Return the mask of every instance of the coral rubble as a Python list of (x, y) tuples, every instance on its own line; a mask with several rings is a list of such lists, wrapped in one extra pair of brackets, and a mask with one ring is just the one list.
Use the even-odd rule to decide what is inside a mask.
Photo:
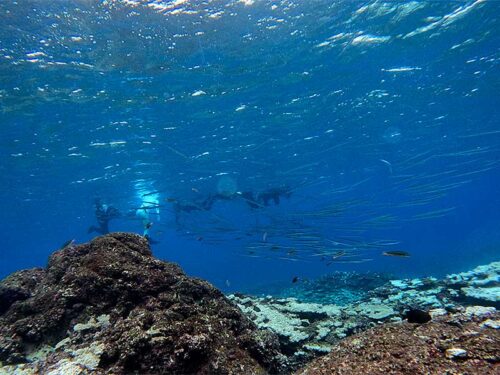
[(187, 277), (177, 265), (160, 261), (152, 257), (147, 241), (143, 237), (122, 233), (114, 233), (77, 246), (72, 245), (53, 253), (46, 268), (16, 272), (0, 282), (0, 373), (47, 374), (161, 373), (184, 374), (259, 374), (284, 372), (285, 357), (279, 352), (279, 344), (273, 333), (260, 330), (215, 288), (205, 281)]

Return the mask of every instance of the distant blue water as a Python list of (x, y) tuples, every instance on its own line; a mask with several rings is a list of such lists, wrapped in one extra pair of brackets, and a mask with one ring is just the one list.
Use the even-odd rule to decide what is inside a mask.
[[(317, 277), (337, 270), (389, 272), (402, 277), (454, 273), (500, 258), (500, 29), (498, 1), (247, 1), (81, 1), (3, 1), (0, 5), (0, 183), (1, 229), (0, 278), (20, 269), (45, 265), (48, 256), (70, 238), (82, 243), (94, 237), (86, 230), (96, 223), (93, 205), (95, 197), (120, 210), (125, 217), (110, 222), (110, 230), (144, 233), (144, 224), (149, 221), (154, 255), (180, 264), (188, 274), (205, 278), (225, 290), (241, 290), (278, 282), (290, 283), (293, 277)], [(262, 194), (280, 186), (291, 190), (291, 196), (253, 209), (240, 193)], [(210, 208), (175, 213), (175, 207), (201, 204), (216, 193), (219, 197)], [(411, 253), (409, 258), (389, 257), (381, 254), (394, 249)], [(158, 204), (146, 218), (135, 215), (139, 209)]]

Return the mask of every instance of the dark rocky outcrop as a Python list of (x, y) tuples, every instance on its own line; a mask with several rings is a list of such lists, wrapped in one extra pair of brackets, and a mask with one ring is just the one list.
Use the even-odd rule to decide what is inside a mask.
[(71, 372), (113, 373), (226, 374), (257, 374), (286, 372), (276, 337), (271, 333), (259, 330), (222, 293), (207, 282), (186, 276), (177, 265), (153, 258), (146, 240), (140, 236), (123, 233), (114, 233), (81, 245), (71, 245), (54, 253), (50, 258), (46, 269), (35, 269), (17, 272), (0, 282), (0, 359), (5, 369), (22, 369), (28, 373)]

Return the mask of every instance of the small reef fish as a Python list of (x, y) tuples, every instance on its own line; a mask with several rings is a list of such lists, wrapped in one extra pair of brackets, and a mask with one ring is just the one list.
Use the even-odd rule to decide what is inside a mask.
[(428, 312), (418, 309), (410, 309), (404, 314), (403, 318), (408, 319), (406, 320), (410, 323), (414, 323), (421, 324), (429, 322), (432, 318), (430, 314)]
[(385, 256), (403, 257), (410, 257), (410, 255), (408, 252), (402, 251), (386, 251), (381, 254)]
[(299, 280), (298, 276), (294, 276), (292, 280), (292, 283), (297, 283)]

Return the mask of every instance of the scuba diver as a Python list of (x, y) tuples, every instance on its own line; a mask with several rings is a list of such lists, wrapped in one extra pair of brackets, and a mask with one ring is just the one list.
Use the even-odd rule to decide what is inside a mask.
[(187, 206), (182, 210), (188, 212), (188, 209), (196, 210), (194, 209), (210, 210), (215, 202), (223, 200), (227, 201), (238, 198), (242, 198), (247, 204), (252, 209), (262, 208), (269, 205), (270, 201), (273, 201), (275, 205), (280, 205), (280, 197), (290, 198), (292, 191), (288, 186), (280, 186), (282, 187), (271, 188), (259, 193), (255, 194), (251, 191), (236, 192), (235, 194), (227, 195), (218, 193), (216, 194), (211, 194), (199, 205)]
[(258, 193), (256, 195), (250, 191), (242, 192), (238, 193), (246, 202), (251, 209), (263, 208), (264, 207), (269, 206), (270, 201), (274, 202), (275, 206), (280, 204), (280, 197), (290, 198), (292, 193), (291, 189), (287, 186), (281, 186), (283, 187), (271, 188), (266, 190)]
[(227, 195), (218, 193), (216, 194), (209, 194), (209, 196), (203, 201), (201, 205), (202, 209), (206, 210), (210, 210), (215, 202), (219, 200), (231, 200), (235, 198), (236, 194), (231, 195)]
[(175, 214), (178, 222), (178, 217), (181, 212), (185, 212), (189, 213), (193, 211), (209, 211), (217, 201), (227, 201), (239, 198), (243, 199), (251, 209), (263, 208), (270, 205), (270, 202), (274, 202), (275, 205), (280, 205), (280, 197), (290, 198), (292, 194), (292, 190), (286, 185), (280, 187), (272, 188), (263, 191), (256, 194), (251, 191), (236, 192), (235, 194), (227, 195), (218, 193), (214, 194), (209, 194), (207, 198), (202, 201), (194, 202), (180, 202), (176, 199), (171, 198), (170, 200), (173, 204)]
[(152, 239), (149, 233), (149, 229), (153, 226), (153, 222), (151, 221), (149, 212), (147, 207), (141, 207), (135, 211), (135, 216), (141, 220), (144, 229), (143, 234), (143, 235), (147, 240), (149, 244), (155, 244), (160, 243), (157, 241)]
[(192, 202), (181, 202), (175, 199), (170, 200), (173, 204), (173, 209), (175, 214), (175, 218), (176, 224), (180, 224), (180, 217), (182, 212), (186, 212), (189, 213), (195, 211), (202, 211), (210, 209), (211, 205), (210, 203), (210, 207), (204, 207), (206, 202), (202, 202), (199, 204)]
[(257, 202), (262, 204), (265, 206), (269, 206), (269, 201), (273, 201), (275, 205), (280, 205), (280, 197), (282, 196), (289, 199), (292, 193), (291, 189), (287, 186), (282, 186), (277, 188), (271, 188), (262, 192), (257, 194)]
[(200, 200), (194, 201), (180, 201), (174, 198), (168, 199), (169, 203), (173, 203), (173, 208), (177, 224), (180, 224), (180, 217), (182, 212), (189, 213), (196, 211), (209, 211), (212, 207), (215, 202), (219, 200), (229, 200), (233, 198), (233, 196), (227, 196), (219, 193), (213, 194), (210, 193), (207, 198), (201, 201)]
[(95, 215), (99, 226), (90, 226), (87, 233), (91, 233), (96, 232), (103, 235), (109, 233), (109, 221), (118, 218), (122, 216), (119, 210), (114, 207), (103, 204), (100, 198), (95, 198), (94, 203)]

